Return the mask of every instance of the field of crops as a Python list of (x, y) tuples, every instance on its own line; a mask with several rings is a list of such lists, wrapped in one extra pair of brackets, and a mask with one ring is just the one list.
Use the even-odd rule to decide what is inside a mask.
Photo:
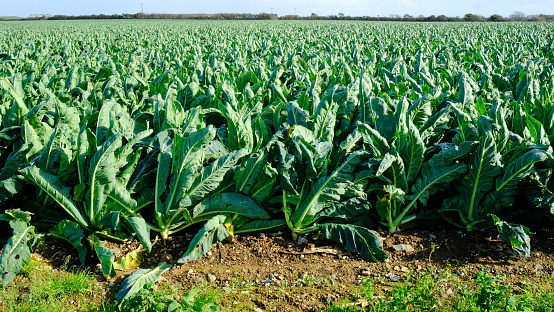
[[(77, 250), (83, 263), (92, 257), (102, 264), (103, 275), (109, 277), (129, 259), (114, 259), (114, 251), (105, 246), (107, 241), (139, 240), (147, 252), (158, 237), (162, 243), (182, 230), (195, 235), (179, 263), (200, 259), (216, 242), (245, 233), (288, 231), (296, 239), (315, 234), (338, 243), (368, 260), (379, 261), (387, 258), (376, 230), (394, 232), (410, 227), (451, 226), (470, 231), (497, 226), (500, 237), (522, 255), (530, 254), (529, 231), (536, 224), (552, 223), (554, 211), (553, 151), (554, 129), (554, 25), (550, 23), (420, 23), (149, 21), (78, 21), (72, 22), (0, 23), (0, 184), (1, 220), (8, 221), (12, 228), (1, 233), (9, 238), (0, 257), (2, 285), (10, 282), (30, 258), (30, 249), (43, 233), (69, 241)], [(120, 301), (137, 291), (143, 284), (157, 279), (172, 264), (162, 263), (154, 269), (137, 270), (126, 281), (117, 297)]]

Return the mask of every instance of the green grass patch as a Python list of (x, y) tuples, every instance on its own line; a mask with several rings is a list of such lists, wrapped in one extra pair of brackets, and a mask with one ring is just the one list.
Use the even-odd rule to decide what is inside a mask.
[(476, 312), (525, 311), (554, 311), (554, 295), (553, 290), (554, 276), (547, 276), (534, 282), (526, 281), (513, 285), (505, 282), (505, 276), (501, 275), (497, 276), (489, 273), (484, 267), (471, 281), (462, 281), (455, 275), (446, 270), (440, 272), (432, 271), (425, 273), (411, 273), (406, 276), (403, 283), (389, 287), (389, 283), (384, 280), (376, 281), (367, 278), (362, 281), (363, 287), (357, 293), (357, 302), (341, 302), (330, 307), (327, 312), (352, 311), (442, 311)]
[(87, 310), (93, 305), (91, 299), (93, 292), (100, 288), (95, 284), (96, 280), (91, 272), (87, 270), (78, 269), (74, 270), (54, 270), (43, 263), (33, 259), (23, 269), (23, 273), (16, 278), (16, 282), (1, 290), (0, 295), (0, 310), (5, 311), (47, 311), (51, 312), (64, 311)]

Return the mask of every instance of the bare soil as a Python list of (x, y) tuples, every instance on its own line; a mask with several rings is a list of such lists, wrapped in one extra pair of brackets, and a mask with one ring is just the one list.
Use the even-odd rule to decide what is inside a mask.
[[(353, 299), (360, 288), (359, 284), (363, 276), (382, 281), (381, 287), (391, 287), (401, 282), (407, 274), (447, 268), (463, 280), (473, 280), (477, 272), (485, 267), (494, 274), (506, 275), (506, 281), (516, 285), (527, 279), (531, 280), (554, 274), (554, 233), (552, 229), (542, 228), (532, 238), (532, 255), (525, 259), (512, 251), (510, 246), (497, 239), (497, 233), (493, 230), (468, 233), (456, 230), (428, 231), (412, 230), (383, 236), (384, 245), (389, 258), (386, 262), (374, 263), (364, 261), (359, 255), (348, 252), (330, 241), (314, 240), (309, 236), (303, 246), (293, 242), (290, 237), (261, 234), (257, 236), (236, 237), (233, 241), (226, 241), (215, 246), (206, 257), (191, 263), (179, 264), (175, 261), (185, 252), (192, 236), (173, 236), (165, 247), (159, 241), (150, 254), (145, 253), (141, 268), (152, 268), (162, 261), (174, 263), (173, 268), (164, 274), (158, 283), (160, 288), (174, 288), (184, 292), (200, 284), (218, 288), (222, 292), (221, 301), (225, 311), (320, 311), (332, 303), (344, 299)], [(77, 255), (66, 241), (51, 239), (35, 251), (37, 255), (55, 266), (67, 265), (67, 255), (71, 255), (69, 265), (78, 265)], [(100, 300), (113, 298), (118, 289), (118, 285), (132, 270), (118, 271), (117, 278), (107, 281), (97, 267), (95, 271), (99, 283), (105, 291), (94, 295)], [(125, 244), (111, 244), (107, 247), (118, 249), (118, 257), (140, 247), (138, 241)], [(413, 251), (396, 251), (393, 245), (405, 244), (413, 247)]]

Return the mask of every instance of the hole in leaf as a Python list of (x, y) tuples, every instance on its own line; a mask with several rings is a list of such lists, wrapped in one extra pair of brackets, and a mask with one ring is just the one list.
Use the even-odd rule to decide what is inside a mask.
[(15, 257), (15, 260), (19, 260), (20, 256), (18, 253)]

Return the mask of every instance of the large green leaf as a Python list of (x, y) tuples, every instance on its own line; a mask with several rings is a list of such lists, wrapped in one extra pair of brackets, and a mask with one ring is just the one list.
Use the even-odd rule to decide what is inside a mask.
[(89, 241), (96, 255), (100, 262), (102, 270), (103, 276), (107, 279), (113, 278), (116, 274), (114, 266), (114, 258), (115, 250), (105, 247), (106, 241), (99, 240), (98, 235), (94, 234), (89, 237)]
[(159, 265), (152, 269), (142, 269), (136, 270), (130, 275), (125, 279), (121, 286), (121, 290), (115, 295), (116, 300), (121, 304), (125, 300), (130, 298), (141, 290), (143, 286), (149, 283), (153, 283), (157, 281), (161, 276), (165, 272), (171, 269), (172, 265), (162, 261)]
[(68, 187), (64, 187), (56, 176), (50, 174), (35, 166), (30, 166), (18, 171), (33, 183), (39, 187), (52, 198), (81, 226), (88, 230), (89, 222), (84, 217), (75, 202), (70, 197), (70, 190)]
[(24, 265), (31, 259), (31, 249), (35, 242), (35, 227), (28, 224), (31, 220), (31, 213), (17, 209), (12, 210), (6, 210), (5, 214), (0, 215), (0, 220), (8, 221), (13, 232), (7, 243), (2, 250), (2, 254), (0, 257), (0, 270), (2, 285), (5, 286), (14, 279), (15, 276), (22, 270)]
[(21, 271), (23, 267), (31, 258), (31, 248), (35, 241), (34, 226), (29, 225), (30, 219), (30, 213), (16, 209), (14, 210), (7, 210), (5, 214), (0, 215), (0, 220), (8, 221), (10, 226), (13, 230), (13, 234), (9, 239), (6, 245), (4, 245), (0, 259), (0, 270), (2, 285), (5, 286)]
[[(203, 146), (215, 138), (216, 131), (213, 126), (209, 126), (201, 130), (192, 133), (185, 138), (181, 146), (178, 146), (176, 141), (172, 146), (173, 150), (173, 165), (172, 165), (168, 197), (165, 203), (165, 207), (157, 207), (156, 211), (164, 211), (166, 215), (169, 210), (173, 208), (190, 189), (194, 181), (196, 176), (200, 170), (203, 162)], [(166, 176), (168, 168), (162, 168), (158, 167), (159, 171), (158, 175)], [(161, 151), (160, 157), (165, 158), (169, 157), (170, 150), (166, 151)], [(160, 180), (157, 185), (157, 189), (160, 187), (162, 192), (166, 188)], [(157, 198), (163, 193), (158, 191)], [(161, 158), (160, 162), (165, 161)], [(163, 208), (163, 210), (158, 209)]]
[(316, 138), (331, 143), (333, 142), (335, 124), (337, 111), (339, 107), (338, 104), (333, 101), (331, 97), (325, 97), (318, 105), (315, 112), (315, 118), (313, 130)]
[(89, 189), (86, 196), (87, 206), (86, 214), (92, 225), (95, 226), (103, 216), (102, 210), (109, 190), (109, 186), (117, 175), (117, 159), (115, 156), (116, 151), (122, 144), (122, 133), (117, 133), (106, 140), (91, 158), (88, 170), (88, 181)]
[(379, 261), (384, 260), (388, 257), (383, 250), (382, 239), (373, 232), (363, 227), (354, 225), (338, 224), (326, 223), (318, 225), (321, 231), (322, 236), (328, 239), (330, 239), (340, 244), (343, 244), (346, 249), (353, 252), (357, 252), (365, 259), (369, 261)]
[(236, 169), (234, 173), (234, 179), (236, 187), (236, 192), (242, 192), (248, 194), (255, 185), (259, 176), (263, 173), (263, 169), (267, 162), (267, 152), (262, 150), (260, 153), (244, 160)]
[(522, 225), (518, 224), (509, 223), (501, 220), (495, 215), (491, 215), (493, 219), (499, 233), (498, 238), (511, 245), (514, 250), (519, 254), (529, 258), (531, 249), (530, 242), (530, 235), (533, 235), (528, 228)]
[(22, 186), (20, 182), (14, 178), (10, 178), (0, 182), (0, 202), (3, 202), (9, 199), (20, 191), (22, 190)]
[(252, 220), (245, 223), (236, 229), (234, 229), (234, 234), (253, 232), (276, 231), (286, 226), (286, 220), (282, 219), (275, 219), (273, 220)]
[(304, 127), (308, 127), (308, 124), (309, 116), (308, 112), (302, 109), (297, 103), (293, 101), (294, 102), (288, 102), (286, 105), (287, 112), (288, 118), (288, 123), (291, 125), (299, 125)]
[(6, 245), (4, 245), (3, 252), (0, 258), (0, 271), (2, 275), (2, 284), (5, 286), (20, 272), (25, 264), (30, 260), (31, 254), (31, 250), (28, 243), (31, 239), (34, 233), (34, 227), (29, 225), (23, 221), (18, 220), (16, 221), (11, 221), (10, 224), (13, 229), (13, 234)]
[(233, 168), (240, 159), (249, 153), (245, 148), (237, 151), (233, 151), (227, 155), (219, 158), (203, 170), (202, 174), (197, 177), (187, 194), (190, 198), (190, 202), (193, 204), (198, 202), (209, 195), (208, 194), (218, 188), (219, 184), (223, 181), (226, 173), (232, 168)]
[(352, 175), (357, 166), (361, 164), (362, 158), (368, 153), (357, 151), (352, 154), (336, 169), (328, 176), (320, 178), (313, 186), (308, 194), (299, 204), (293, 212), (291, 218), (293, 224), (296, 230), (300, 230), (311, 223), (316, 214), (326, 207), (326, 203), (340, 200), (340, 196), (346, 192), (346, 183), (354, 178)]
[(408, 117), (407, 120), (407, 126), (408, 130), (407, 133), (399, 138), (398, 147), (398, 151), (404, 163), (406, 174), (407, 184), (411, 185), (415, 180), (418, 175), (424, 160), (424, 156), (425, 146), (419, 134), (420, 133)]
[(228, 132), (228, 147), (232, 150), (239, 150), (243, 148), (250, 150), (253, 148), (254, 140), (251, 121), (250, 117), (243, 118), (239, 112), (235, 110), (231, 104), (227, 103), (225, 106), (221, 105), (220, 108), (221, 111), (227, 120)]
[(268, 219), (270, 218), (269, 214), (249, 197), (238, 193), (220, 193), (204, 200), (194, 207), (192, 213), (192, 217), (196, 219), (203, 216), (215, 214), (222, 214), (226, 213), (231, 214), (239, 214), (254, 219)]
[(50, 235), (51, 235), (57, 238), (63, 239), (72, 244), (75, 249), (77, 250), (80, 262), (84, 265), (85, 261), (87, 252), (87, 248), (83, 245), (82, 240), (85, 236), (83, 229), (76, 223), (72, 221), (68, 220), (63, 220), (50, 231)]
[(183, 256), (178, 259), (178, 263), (184, 263), (193, 261), (202, 258), (207, 254), (208, 250), (212, 248), (214, 244), (222, 241), (230, 235), (225, 224), (227, 217), (223, 215), (216, 215), (207, 221), (200, 231), (192, 239), (187, 250)]
[(129, 217), (127, 220), (130, 224), (133, 229), (134, 232), (137, 236), (139, 240), (145, 248), (147, 252), (150, 252), (152, 248), (152, 244), (150, 238), (150, 228), (142, 217)]
[(509, 164), (504, 171), (504, 175), (497, 178), (496, 183), (496, 191), (501, 204), (504, 206), (509, 206), (513, 203), (515, 195), (519, 194), (519, 185), (523, 179), (533, 172), (535, 163), (545, 161), (548, 157), (547, 153), (541, 150), (533, 149)]

